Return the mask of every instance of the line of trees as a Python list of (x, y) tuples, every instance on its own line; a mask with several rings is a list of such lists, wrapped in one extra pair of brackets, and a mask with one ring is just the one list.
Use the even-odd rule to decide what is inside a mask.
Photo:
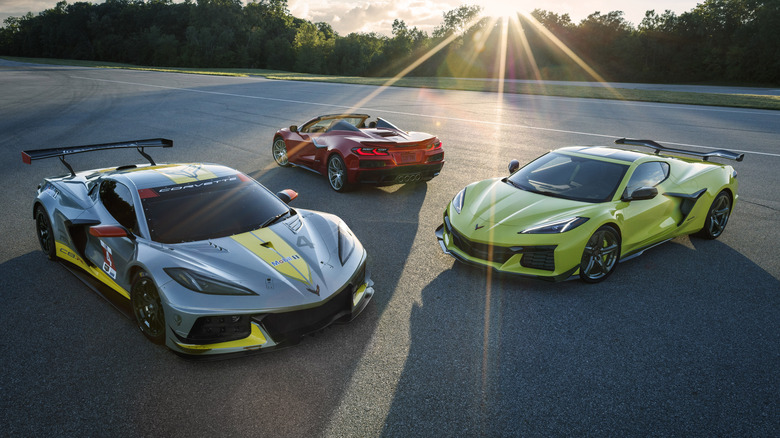
[[(353, 33), (340, 37), (328, 23), (304, 20), (291, 16), (285, 0), (254, 0), (244, 6), (240, 0), (185, 0), (184, 4), (167, 0), (108, 0), (100, 4), (61, 1), (54, 7), (38, 14), (7, 18), (0, 30), (0, 55), (107, 61), (153, 66), (184, 67), (258, 68), (335, 75), (386, 76), (397, 74), (446, 40), (450, 42), (415, 68), (409, 75), (469, 77), (502, 77), (524, 79), (594, 80), (594, 76), (561, 47), (567, 47), (604, 79), (618, 81), (669, 82), (737, 82), (745, 84), (780, 84), (780, 0), (706, 0), (687, 13), (647, 11), (645, 18), (635, 27), (624, 19), (622, 12), (594, 13), (576, 24), (568, 16), (537, 9), (528, 17), (520, 16), (505, 29), (502, 21), (480, 17), (480, 7), (465, 5), (444, 14), (442, 24), (429, 34), (395, 19), (390, 37), (375, 33)], [(506, 46), (504, 61), (499, 52)]]

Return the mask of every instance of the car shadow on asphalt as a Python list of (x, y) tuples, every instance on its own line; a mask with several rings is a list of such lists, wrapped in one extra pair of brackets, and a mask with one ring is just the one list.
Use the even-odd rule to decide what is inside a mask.
[[(300, 196), (290, 204), (294, 208), (302, 208), (332, 213), (343, 219), (362, 243), (367, 252), (367, 268), (375, 285), (376, 291), (371, 303), (357, 319), (346, 325), (333, 326), (322, 333), (302, 341), (300, 345), (264, 357), (258, 361), (248, 360), (256, 366), (260, 366), (271, 375), (282, 374), (276, 367), (287, 369), (293, 364), (321, 364), (316, 368), (301, 370), (306, 377), (300, 381), (292, 381), (288, 378), (279, 377), (279, 382), (271, 382), (271, 394), (293, 405), (292, 411), (304, 417), (300, 424), (323, 424), (315, 419), (333, 418), (334, 412), (346, 394), (344, 379), (354, 379), (361, 362), (368, 351), (373, 349), (380, 320), (396, 294), (419, 293), (419, 291), (407, 291), (407, 286), (400, 283), (419, 232), (427, 233), (427, 224), (420, 224), (419, 213), (428, 193), (428, 183), (421, 183), (383, 187), (359, 186), (347, 193), (338, 193), (331, 190), (325, 177), (300, 169), (275, 168), (267, 171), (249, 174), (274, 192), (288, 188), (296, 190)], [(324, 434), (322, 430), (301, 430), (316, 436)], [(244, 365), (236, 363), (242, 369)]]
[(455, 263), (422, 290), (422, 301), (412, 309), (410, 325), (411, 346), (381, 435), (385, 436), (561, 436), (598, 434), (606, 430), (617, 435), (682, 435), (720, 433), (732, 435), (770, 436), (780, 425), (775, 411), (777, 382), (774, 377), (780, 351), (780, 281), (729, 246), (719, 241), (688, 240), (685, 236), (620, 265), (613, 276), (601, 284), (589, 285), (576, 281), (552, 284), (533, 280), (494, 276), (490, 281), (483, 270)]

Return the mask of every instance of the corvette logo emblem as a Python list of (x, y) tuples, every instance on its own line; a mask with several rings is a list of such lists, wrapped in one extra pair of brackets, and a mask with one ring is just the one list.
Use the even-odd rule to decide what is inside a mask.
[(481, 226), (478, 224), (476, 224), (475, 227), (475, 231), (480, 229), (485, 227), (483, 226), (485, 225), (481, 225)]
[(176, 175), (180, 175), (195, 179), (196, 179), (200, 176), (198, 174), (202, 167), (201, 165), (196, 165), (190, 164), (190, 165), (175, 170), (170, 173)]
[(319, 296), (320, 294), (320, 289), (319, 285), (316, 285), (316, 289), (311, 289), (307, 288), (308, 291), (315, 294), (315, 295)]

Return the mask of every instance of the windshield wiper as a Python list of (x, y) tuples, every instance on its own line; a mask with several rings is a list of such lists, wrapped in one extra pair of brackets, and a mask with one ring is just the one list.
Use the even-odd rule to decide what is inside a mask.
[(508, 178), (505, 178), (504, 181), (505, 182), (519, 189), (524, 190), (526, 190), (525, 189), (516, 183), (515, 183)]
[(290, 209), (270, 218), (263, 223), (260, 227), (260, 228), (264, 228), (274, 223), (281, 218), (290, 213)]

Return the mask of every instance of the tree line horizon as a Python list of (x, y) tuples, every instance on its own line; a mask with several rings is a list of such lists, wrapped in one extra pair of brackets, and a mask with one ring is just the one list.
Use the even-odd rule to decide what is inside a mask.
[(595, 81), (598, 77), (609, 81), (667, 83), (726, 83), (750, 85), (780, 84), (780, 0), (705, 0), (690, 11), (678, 15), (668, 10), (659, 14), (651, 9), (636, 27), (623, 18), (623, 11), (595, 12), (576, 24), (568, 16), (539, 9), (508, 22), (481, 16), (481, 7), (466, 4), (443, 14), (442, 22), (430, 35), (397, 19), (392, 23), (392, 37), (372, 32), (340, 35), (326, 22), (313, 22), (290, 15), (286, 0), (255, 0), (243, 6), (240, 0), (186, 0), (180, 4), (169, 0), (108, 0), (100, 4), (60, 1), (54, 8), (38, 13), (6, 18), (0, 32), (0, 55), (9, 56), (85, 60), (162, 67), (266, 69), (318, 74), (378, 77), (395, 76), (420, 59), (426, 59), (409, 72), (407, 76)]

